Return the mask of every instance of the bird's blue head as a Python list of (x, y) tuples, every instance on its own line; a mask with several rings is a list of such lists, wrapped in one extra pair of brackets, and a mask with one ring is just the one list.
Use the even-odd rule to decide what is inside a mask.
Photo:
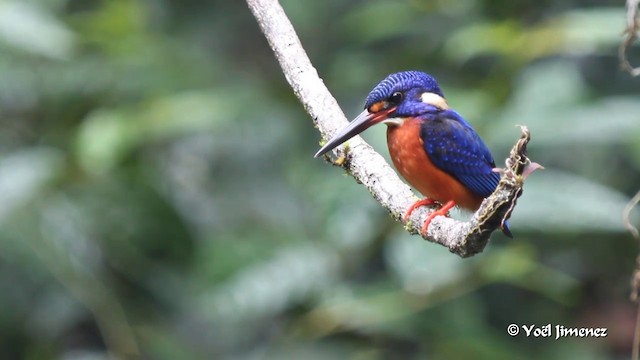
[(340, 131), (316, 153), (317, 157), (329, 151), (375, 124), (384, 123), (390, 126), (401, 125), (405, 118), (449, 108), (436, 79), (428, 74), (418, 71), (404, 71), (391, 74), (374, 87), (367, 97), (365, 104), (365, 110), (359, 115), (346, 127)]
[[(403, 103), (424, 103), (420, 96), (425, 93), (431, 93), (444, 99), (444, 96), (435, 78), (428, 74), (418, 71), (404, 71), (395, 73), (389, 75), (377, 85), (373, 89), (366, 98), (365, 109), (369, 109), (378, 103), (378, 107), (389, 106), (397, 106)], [(382, 104), (385, 102), (389, 104)]]

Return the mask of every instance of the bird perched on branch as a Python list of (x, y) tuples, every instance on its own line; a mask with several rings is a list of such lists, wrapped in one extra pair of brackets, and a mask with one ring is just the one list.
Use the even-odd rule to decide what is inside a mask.
[[(407, 182), (426, 197), (413, 204), (404, 216), (405, 222), (416, 208), (427, 205), (436, 204), (441, 207), (429, 215), (422, 226), (422, 234), (425, 235), (431, 220), (438, 215), (446, 216), (451, 208), (456, 206), (476, 212), (483, 200), (494, 192), (501, 177), (495, 170), (495, 162), (488, 148), (468, 122), (454, 110), (450, 108), (436, 80), (428, 74), (417, 71), (404, 71), (389, 75), (370, 92), (366, 99), (365, 110), (354, 119), (351, 123), (340, 131), (316, 153), (314, 157), (319, 157), (375, 124), (383, 123), (387, 125), (387, 141), (390, 154), (395, 167)], [(512, 236), (506, 221), (502, 229), (507, 236)]]

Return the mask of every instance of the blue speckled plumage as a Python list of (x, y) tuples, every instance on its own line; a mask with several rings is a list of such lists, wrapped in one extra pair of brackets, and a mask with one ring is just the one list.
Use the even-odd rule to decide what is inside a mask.
[(489, 196), (495, 189), (500, 179), (499, 173), (493, 172), (495, 163), (488, 148), (469, 124), (456, 112), (452, 110), (443, 110), (432, 113), (423, 114), (424, 121), (421, 126), (421, 131), (420, 135), (424, 142), (424, 148), (432, 162), (439, 168), (451, 175), (476, 194), (484, 198)]

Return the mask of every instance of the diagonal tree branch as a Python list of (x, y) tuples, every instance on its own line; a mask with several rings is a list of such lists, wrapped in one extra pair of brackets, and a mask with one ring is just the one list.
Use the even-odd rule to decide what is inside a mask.
[[(325, 139), (329, 138), (348, 123), (335, 99), (328, 90), (308, 58), (292, 25), (277, 0), (247, 0), (248, 5), (279, 62), (287, 80)], [(495, 192), (483, 202), (482, 206), (473, 216), (469, 222), (462, 222), (444, 217), (437, 217), (432, 221), (425, 239), (445, 246), (452, 252), (462, 257), (467, 257), (481, 252), (486, 245), (492, 231), (498, 228), (510, 215), (518, 198), (522, 193), (523, 179), (539, 165), (532, 166), (526, 155), (526, 146), (530, 138), (529, 130), (522, 126), (522, 136), (512, 150), (501, 180)], [(328, 159), (335, 165), (342, 167), (360, 183), (366, 187), (377, 201), (388, 210), (394, 219), (401, 221), (403, 214), (417, 199), (409, 187), (402, 181), (384, 159), (359, 137), (354, 137), (347, 146), (334, 150), (339, 156), (337, 160)], [(419, 234), (420, 228), (428, 213), (424, 208), (415, 211), (405, 226), (410, 233)]]

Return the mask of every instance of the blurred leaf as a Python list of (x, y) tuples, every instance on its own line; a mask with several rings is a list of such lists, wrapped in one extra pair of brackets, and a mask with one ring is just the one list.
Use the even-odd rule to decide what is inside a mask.
[(452, 59), (462, 62), (479, 55), (486, 53), (508, 54), (514, 52), (515, 49), (521, 45), (518, 39), (522, 31), (516, 22), (507, 21), (500, 23), (476, 23), (462, 28), (451, 35), (445, 46), (445, 54)]
[(32, 148), (32, 149), (16, 152), (7, 156), (0, 160), (0, 222), (3, 222), (11, 213), (16, 208), (34, 198), (38, 193), (48, 182), (61, 173), (64, 164), (61, 153), (53, 149), (47, 148)]
[[(344, 26), (345, 32), (350, 37), (356, 38), (362, 42), (371, 42), (383, 40), (395, 37), (401, 34), (416, 31), (412, 24), (417, 18), (419, 13), (407, 1), (377, 0), (375, 1), (367, 2), (360, 6), (356, 7), (350, 12), (340, 18)], [(384, 21), (379, 20), (382, 14), (384, 14)]]
[(596, 7), (585, 9), (577, 9), (565, 13), (550, 21), (559, 23), (565, 38), (566, 49), (568, 53), (577, 54), (585, 54), (613, 47), (617, 48), (621, 38), (620, 24), (625, 21), (626, 14), (623, 7), (616, 6), (614, 7)]
[(26, 325), (36, 336), (53, 340), (60, 334), (68, 331), (86, 315), (87, 310), (81, 306), (81, 303), (75, 299), (61, 287), (57, 286), (50, 286), (50, 288), (42, 292), (29, 309), (29, 315)]
[(499, 249), (495, 249), (483, 259), (479, 263), (482, 274), (491, 282), (500, 281), (515, 281), (536, 270), (538, 265), (536, 262), (536, 252), (529, 244), (517, 243), (512, 243), (507, 246)]
[(516, 122), (528, 125), (532, 131), (532, 145), (537, 147), (552, 146), (560, 147), (575, 144), (588, 144), (592, 146), (605, 144), (634, 143), (640, 135), (640, 96), (620, 96), (606, 98), (592, 102), (588, 105), (581, 105), (577, 104), (555, 108), (549, 107), (541, 107), (536, 110), (527, 113), (526, 117), (502, 119), (500, 129), (495, 122), (496, 133), (492, 133), (492, 137), (504, 139), (508, 139), (507, 132), (513, 132), (507, 124)]
[(606, 186), (595, 183), (582, 177), (551, 169), (545, 169), (530, 176), (526, 181), (524, 192), (515, 209), (511, 222), (515, 232), (519, 227), (546, 232), (587, 232), (596, 230), (600, 231), (621, 232), (625, 231), (622, 220), (622, 210), (629, 200), (626, 196), (617, 191)]
[(453, 34), (447, 42), (445, 49), (447, 56), (458, 61), (463, 62), (477, 56), (488, 54), (499, 54), (509, 59), (521, 62), (530, 61), (540, 57), (561, 54), (589, 53), (597, 50), (601, 47), (617, 45), (620, 40), (620, 23), (624, 21), (624, 11), (622, 7), (614, 8), (599, 8), (569, 11), (526, 29), (522, 24), (514, 20), (499, 22), (476, 23), (462, 28)]
[(145, 326), (136, 330), (141, 339), (141, 341), (148, 350), (145, 355), (155, 359), (203, 359), (207, 357), (199, 353), (197, 348), (191, 345), (181, 342), (173, 331), (174, 329), (158, 326)]
[[(108, 109), (99, 110), (90, 114), (79, 129), (76, 141), (76, 152), (80, 162), (86, 170), (92, 173), (104, 173), (115, 165), (133, 149), (149, 141), (157, 141), (198, 131), (206, 131), (211, 130), (224, 123), (236, 119), (233, 111), (239, 108), (230, 107), (227, 98), (217, 93), (207, 92), (187, 92), (151, 101), (147, 104), (132, 108)], [(219, 110), (223, 108), (227, 109), (223, 115)]]
[(282, 249), (272, 258), (265, 262), (248, 267), (210, 293), (205, 293), (200, 296), (198, 302), (198, 308), (212, 319), (231, 322), (265, 317), (275, 315), (286, 307), (298, 302), (319, 291), (335, 279), (339, 264), (337, 254), (329, 249), (320, 246), (305, 245)]
[(39, 227), (43, 235), (41, 240), (31, 238), (34, 253), (46, 262), (53, 265), (49, 266), (62, 277), (69, 277), (71, 283), (78, 273), (85, 277), (92, 278), (98, 276), (102, 268), (103, 254), (99, 245), (90, 234), (91, 227), (89, 213), (65, 196), (61, 195), (54, 195), (46, 201), (40, 209), (40, 219)]
[(148, 19), (145, 13), (144, 3), (139, 1), (131, 1), (114, 0), (101, 2), (99, 11), (87, 12), (76, 15), (75, 20), (83, 30), (82, 36), (90, 42), (99, 44), (111, 54), (116, 54), (127, 55), (133, 57), (138, 57), (141, 50), (147, 50), (150, 45), (154, 45), (151, 38), (150, 33), (146, 28), (146, 23)]
[(305, 342), (301, 341), (296, 343), (286, 342), (281, 346), (274, 346), (263, 349), (257, 349), (253, 350), (254, 358), (279, 359), (299, 359), (318, 360), (341, 359), (351, 359), (355, 360), (378, 359), (376, 355), (379, 352), (374, 349), (362, 350), (358, 350), (339, 341), (329, 341), (320, 343), (313, 341)]
[(572, 305), (573, 295), (580, 284), (578, 280), (559, 270), (554, 269), (539, 262), (537, 253), (532, 244), (520, 241), (509, 243), (506, 247), (495, 248), (485, 257), (478, 260), (478, 268), (481, 275), (488, 283), (499, 282), (507, 282), (542, 294), (555, 301), (568, 305)]
[(366, 329), (370, 330), (386, 328), (392, 323), (403, 319), (416, 311), (416, 305), (407, 294), (388, 284), (383, 283), (376, 286), (333, 288), (332, 291), (326, 293), (319, 305), (311, 311), (306, 319), (319, 336), (324, 336), (340, 329)]
[[(533, 121), (538, 118), (537, 113), (544, 109), (554, 110), (560, 107), (578, 103), (587, 96), (586, 85), (576, 66), (566, 61), (560, 60), (549, 60), (528, 67), (521, 73), (514, 86), (515, 87), (508, 103), (504, 106), (502, 118), (504, 122)], [(523, 115), (527, 118), (522, 119)]]
[(61, 59), (68, 58), (73, 50), (74, 42), (74, 35), (65, 25), (35, 5), (23, 1), (5, 0), (0, 3), (0, 37), (10, 44), (26, 51), (48, 57)]
[(420, 295), (431, 293), (445, 286), (455, 283), (468, 276), (470, 262), (465, 262), (454, 256), (444, 247), (424, 242), (415, 237), (403, 234), (387, 244), (386, 256), (391, 268), (400, 279), (406, 292)]
[(135, 137), (138, 133), (137, 127), (130, 115), (126, 115), (122, 111), (110, 110), (105, 110), (92, 113), (85, 121), (79, 131), (76, 143), (76, 150), (79, 161), (87, 171), (94, 173), (106, 172), (120, 160), (134, 145)]
[(514, 94), (500, 116), (488, 123), (489, 128), (486, 134), (489, 142), (509, 146), (514, 141), (515, 124), (523, 124), (528, 126), (532, 132), (532, 147), (559, 146), (567, 146), (573, 143), (603, 144), (608, 143), (634, 143), (640, 134), (640, 96), (619, 96), (587, 101), (586, 85), (576, 68), (565, 61), (553, 61), (538, 64), (527, 69), (522, 75)]

